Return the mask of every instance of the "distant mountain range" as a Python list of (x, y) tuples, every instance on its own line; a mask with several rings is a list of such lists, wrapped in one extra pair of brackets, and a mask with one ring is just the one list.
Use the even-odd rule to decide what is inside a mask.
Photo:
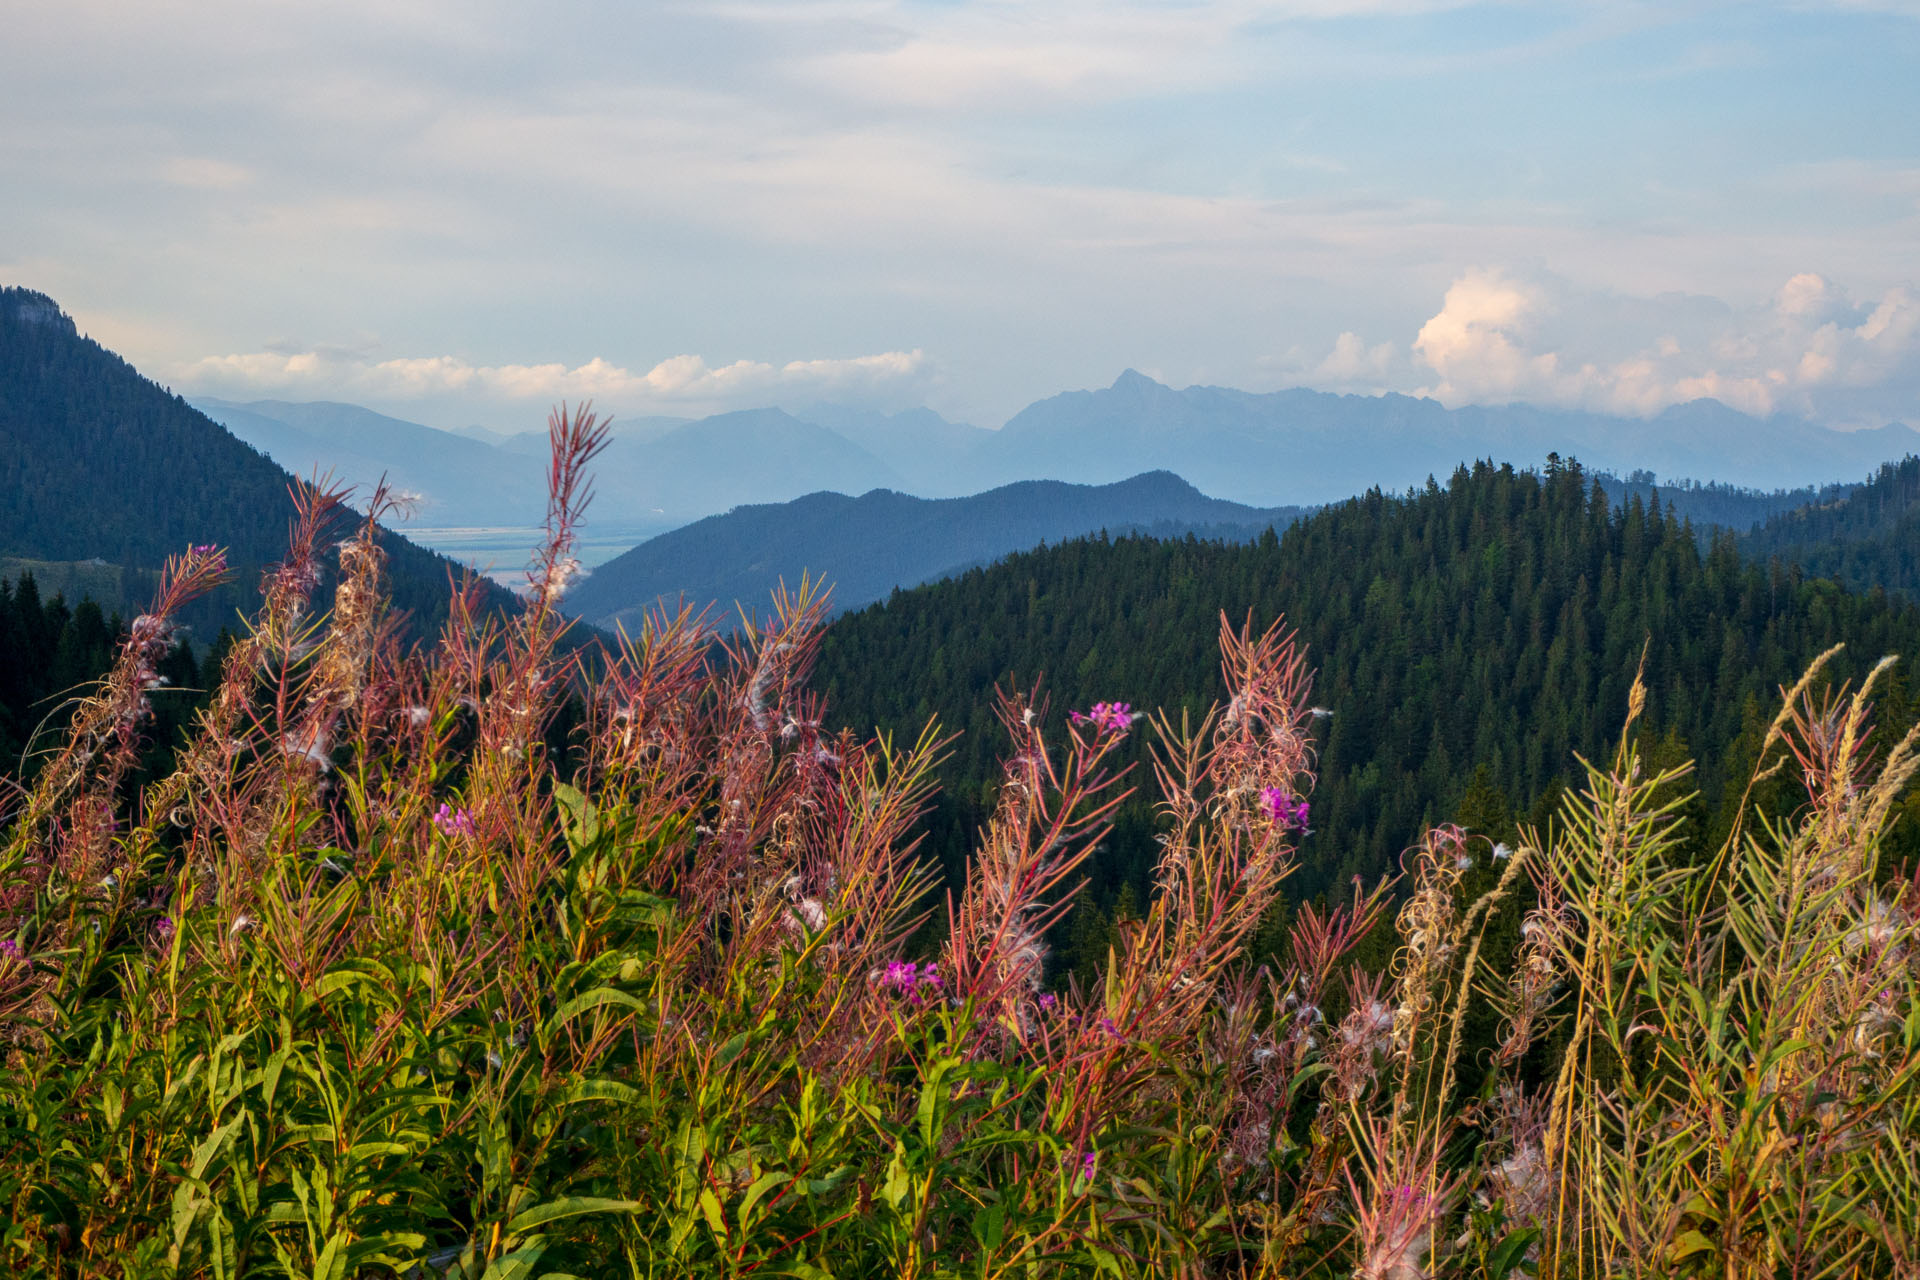
[(1028, 480), (969, 497), (930, 500), (878, 489), (856, 498), (823, 491), (780, 505), (748, 505), (653, 538), (594, 570), (567, 598), (569, 612), (600, 624), (636, 626), (639, 615), (663, 598), (716, 609), (723, 623), (737, 607), (764, 611), (777, 584), (797, 586), (804, 573), (832, 584), (836, 609), (855, 608), (887, 596), (893, 589), (930, 581), (1040, 544), (1101, 531), (1179, 536), (1191, 532), (1243, 541), (1300, 516), (1301, 507), (1263, 509), (1209, 498), (1171, 472), (1155, 472), (1103, 487)]
[[(595, 528), (627, 532), (625, 544), (741, 504), (783, 501), (817, 490), (907, 486), (906, 476), (846, 436), (772, 407), (727, 413), (695, 421), (656, 418), (630, 424), (616, 420), (614, 436), (594, 467), (597, 498), (590, 517)], [(276, 461), (302, 474), (318, 469), (358, 483), (370, 483), (383, 474), (423, 498), (414, 521), (423, 528), (534, 525), (544, 518), (546, 431), (507, 436), (471, 429), (453, 433), (387, 417), (354, 405), (330, 403), (238, 402), (201, 398), (195, 405)]]
[(1533, 465), (1551, 452), (1578, 458), (1587, 468), (1714, 480), (1765, 489), (1862, 478), (1880, 464), (1920, 450), (1920, 433), (1898, 424), (1860, 432), (1837, 432), (1787, 417), (1754, 418), (1710, 399), (1677, 406), (1644, 420), (1523, 406), (1446, 408), (1435, 401), (1398, 395), (1369, 397), (1296, 390), (1257, 394), (1207, 386), (1175, 390), (1129, 369), (1106, 390), (1063, 393), (1027, 407), (978, 448), (972, 460), (979, 478), (990, 481), (1014, 473), (1100, 483), (1152, 469), (1171, 468), (1208, 493), (1235, 501), (1265, 503), (1323, 503), (1377, 486), (1391, 492), (1421, 483), (1430, 474), (1444, 479), (1461, 463), (1483, 458)]
[[(536, 524), (545, 516), (544, 474), (526, 457), (489, 443), (398, 419), (350, 404), (261, 401), (244, 404), (204, 397), (193, 402), (202, 412), (291, 472), (305, 476), (325, 473), (366, 486), (385, 475), (395, 486), (423, 495), (417, 518), (433, 525)], [(545, 433), (538, 437), (544, 454)]]
[[(879, 488), (931, 498), (966, 496), (1027, 479), (1101, 485), (1155, 470), (1172, 471), (1215, 497), (1258, 507), (1323, 504), (1375, 487), (1395, 493), (1483, 457), (1535, 466), (1551, 452), (1578, 459), (1591, 470), (1697, 478), (1765, 490), (1862, 479), (1882, 463), (1920, 451), (1920, 433), (1900, 424), (1842, 433), (1788, 417), (1754, 418), (1714, 401), (1695, 401), (1643, 419), (1516, 406), (1446, 408), (1435, 401), (1399, 395), (1369, 397), (1296, 390), (1259, 394), (1214, 387), (1170, 388), (1130, 369), (1106, 389), (1062, 393), (1030, 405), (996, 431), (953, 423), (924, 408), (889, 415), (832, 405), (753, 409), (695, 420), (655, 417), (621, 422), (598, 470), (594, 526), (632, 541), (741, 505), (784, 502), (819, 490), (856, 494)], [(544, 431), (508, 436), (476, 428), (444, 432), (349, 405), (208, 400), (196, 402), (211, 416), (291, 470), (322, 468), (363, 484), (385, 472), (426, 499), (417, 522), (424, 527), (533, 524), (539, 519)]]
[[(0, 561), (48, 567), (116, 565), (127, 590), (99, 603), (134, 612), (144, 605), (154, 569), (195, 542), (226, 546), (236, 575), (231, 586), (196, 608), (190, 620), (202, 629), (235, 623), (237, 611), (250, 612), (260, 569), (284, 556), (292, 507), (289, 473), (86, 337), (49, 297), (26, 289), (0, 288)], [(395, 606), (412, 613), (417, 634), (445, 612), (451, 576), (461, 567), (390, 533), (384, 536)], [(493, 591), (490, 607), (505, 610), (517, 607), (508, 592)]]

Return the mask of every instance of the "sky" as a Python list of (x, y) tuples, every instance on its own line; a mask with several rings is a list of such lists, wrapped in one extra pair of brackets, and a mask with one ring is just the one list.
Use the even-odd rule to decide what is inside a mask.
[(1448, 3), (1425, 0), (993, 0), (592, 3), (8, 0), (0, 45), (0, 281), (47, 291), (93, 336), (186, 395), (350, 401), (441, 427), (539, 428), (552, 401), (584, 397), (627, 417), (831, 402), (888, 410), (920, 405), (991, 428), (1037, 397), (1107, 383), (1129, 366), (1169, 383), (1429, 394), (1449, 404), (1527, 402), (1644, 415), (1701, 396), (1847, 428), (1920, 417), (1920, 3)]

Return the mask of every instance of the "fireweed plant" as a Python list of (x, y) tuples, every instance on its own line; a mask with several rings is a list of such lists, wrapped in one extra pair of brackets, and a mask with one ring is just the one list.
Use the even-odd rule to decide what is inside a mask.
[[(722, 640), (697, 617), (662, 613), (589, 668), (567, 656), (558, 609), (603, 427), (563, 408), (552, 420), (551, 518), (520, 615), (503, 624), (460, 595), (437, 647), (403, 652), (384, 607), (381, 491), (356, 521), (338, 491), (303, 486), (289, 550), (171, 775), (136, 792), (130, 774), (175, 611), (226, 574), (219, 549), (197, 546), (168, 566), (156, 603), (6, 825), (0, 873), (0, 1253), (10, 1274), (84, 1277), (999, 1276), (1912, 1276), (1920, 1273), (1920, 1018), (1914, 1001), (1920, 881), (1879, 867), (1879, 839), (1917, 762), (1912, 733), (1881, 759), (1867, 749), (1871, 689), (1821, 691), (1819, 662), (1785, 698), (1762, 761), (1805, 787), (1806, 803), (1788, 819), (1754, 819), (1703, 867), (1676, 860), (1682, 770), (1644, 776), (1631, 727), (1548, 830), (1498, 847), (1451, 826), (1425, 832), (1395, 879), (1295, 915), (1286, 964), (1250, 971), (1242, 953), (1290, 870), (1314, 779), (1309, 669), (1290, 632), (1221, 626), (1229, 702), (1194, 726), (1103, 703), (1057, 723), (1033, 696), (1000, 696), (1009, 749), (997, 801), (957, 900), (936, 901), (913, 835), (942, 746), (935, 726), (911, 744), (828, 733), (807, 685), (824, 603), (806, 584)], [(1132, 731), (1155, 734), (1163, 845), (1151, 907), (1116, 935), (1102, 983), (1047, 990), (1048, 935), (1122, 792), (1108, 757)], [(1524, 909), (1517, 956), (1491, 972), (1481, 945), (1501, 908)], [(582, 697), (586, 723), (565, 759), (546, 745), (556, 705)], [(1362, 973), (1349, 953), (1389, 921), (1399, 946), (1384, 972)], [(1492, 1051), (1467, 1062), (1462, 1027), (1490, 1003), (1500, 1027)], [(322, 555), (338, 557), (341, 583), (324, 617), (313, 603)], [(1476, 862), (1498, 868), (1486, 892), (1463, 889)]]

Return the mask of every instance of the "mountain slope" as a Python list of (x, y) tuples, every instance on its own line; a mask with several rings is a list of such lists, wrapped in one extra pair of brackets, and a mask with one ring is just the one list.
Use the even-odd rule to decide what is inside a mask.
[[(168, 393), (98, 344), (82, 337), (50, 298), (26, 289), (0, 288), (0, 556), (59, 561), (99, 560), (149, 570), (193, 543), (224, 544), (236, 571), (234, 586), (195, 614), (202, 624), (226, 620), (251, 597), (259, 569), (283, 556), (292, 506), (287, 473), (178, 397)], [(417, 626), (429, 626), (444, 612), (454, 563), (388, 533), (382, 542), (389, 555), (395, 607), (413, 612)], [(513, 607), (508, 593), (494, 591), (492, 607)], [(139, 601), (108, 601), (110, 605), (138, 606)]]
[[(1537, 813), (1575, 767), (1574, 752), (1603, 755), (1620, 730), (1628, 686), (1647, 643), (1648, 734), (1740, 770), (1772, 711), (1767, 701), (1831, 643), (1848, 642), (1835, 675), (1856, 675), (1886, 652), (1904, 655), (1881, 724), (1905, 727), (1920, 654), (1920, 609), (1742, 562), (1727, 537), (1706, 550), (1681, 524), (1636, 502), (1614, 510), (1578, 466), (1554, 466), (1542, 477), (1483, 464), (1408, 499), (1369, 494), (1310, 515), (1251, 546), (1135, 538), (1067, 542), (908, 591), (834, 622), (815, 677), (840, 725), (913, 734), (931, 717), (963, 734), (944, 773), (945, 796), (930, 826), (933, 848), (949, 865), (983, 818), (1004, 737), (991, 721), (989, 692), (996, 682), (1045, 680), (1055, 717), (1101, 700), (1200, 712), (1220, 694), (1215, 632), (1221, 612), (1262, 625), (1283, 613), (1308, 644), (1317, 701), (1335, 712), (1325, 723), (1299, 893), (1338, 887), (1349, 874), (1379, 875), (1429, 822), (1458, 813), (1481, 765), (1480, 809)], [(1094, 874), (1105, 895), (1130, 879), (1141, 893), (1153, 850), (1150, 810), (1128, 807)], [(1701, 777), (1706, 797), (1694, 830), (1713, 824), (1730, 777)], [(1125, 754), (1144, 765), (1144, 728)]]
[[(930, 409), (922, 408), (888, 414), (839, 406), (825, 405), (792, 411), (796, 417), (831, 430), (866, 451), (895, 471), (909, 490), (923, 497), (959, 497), (977, 491), (969, 484), (973, 455), (996, 434), (986, 429), (948, 421)], [(832, 486), (857, 492), (855, 486)]]
[(1115, 532), (1136, 528), (1233, 530), (1246, 537), (1298, 515), (1298, 509), (1263, 510), (1208, 498), (1176, 476), (1161, 471), (1103, 487), (1027, 481), (966, 498), (928, 500), (880, 489), (857, 498), (820, 492), (780, 505), (744, 506), (652, 539), (596, 569), (567, 599), (570, 612), (605, 624), (632, 623), (660, 597), (684, 596), (697, 606), (713, 605), (729, 616), (736, 604), (763, 610), (776, 583), (797, 584), (803, 572), (831, 581), (838, 608), (858, 607), (900, 588), (1046, 542), (1106, 529)]
[(1833, 483), (1767, 491), (1737, 487), (1720, 482), (1690, 482), (1660, 485), (1648, 471), (1636, 471), (1624, 479), (1606, 471), (1590, 473), (1617, 507), (1637, 496), (1644, 506), (1658, 500), (1672, 516), (1692, 522), (1697, 532), (1711, 533), (1709, 526), (1738, 534), (1753, 530), (1772, 518), (1811, 505), (1836, 503), (1861, 487), (1858, 483)]
[(601, 518), (632, 524), (647, 519), (691, 520), (746, 503), (780, 502), (826, 488), (865, 489), (900, 485), (900, 478), (881, 461), (836, 433), (772, 408), (720, 414), (650, 437), (614, 440), (598, 462), (597, 490), (604, 500)]
[(1775, 516), (1740, 539), (1742, 552), (1757, 559), (1778, 557), (1796, 564), (1804, 573), (1836, 579), (1857, 590), (1883, 589), (1920, 600), (1920, 457), (1909, 456), (1899, 463), (1886, 463), (1872, 480), (1838, 500), (1811, 505)]
[(262, 401), (241, 404), (215, 399), (198, 399), (193, 405), (297, 476), (331, 472), (337, 479), (367, 488), (385, 474), (393, 485), (422, 496), (414, 520), (426, 526), (538, 524), (546, 510), (543, 469), (486, 442), (386, 416), (351, 404)]

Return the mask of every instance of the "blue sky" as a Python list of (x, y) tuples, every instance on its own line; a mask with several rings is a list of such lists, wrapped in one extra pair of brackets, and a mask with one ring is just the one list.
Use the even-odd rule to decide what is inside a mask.
[(14, 2), (0, 44), (0, 279), (50, 291), (90, 332), (178, 390), (243, 398), (348, 399), (437, 425), (538, 426), (551, 399), (591, 395), (615, 412), (693, 414), (766, 403), (921, 404), (988, 426), (1054, 390), (1104, 384), (1129, 365), (1171, 382), (1431, 393), (1450, 403), (1528, 401), (1642, 414), (1700, 394), (1849, 427), (1920, 418), (1920, 4), (1433, 4), (1412, 0), (946, 3), (851, 0), (702, 4), (126, 3)]

